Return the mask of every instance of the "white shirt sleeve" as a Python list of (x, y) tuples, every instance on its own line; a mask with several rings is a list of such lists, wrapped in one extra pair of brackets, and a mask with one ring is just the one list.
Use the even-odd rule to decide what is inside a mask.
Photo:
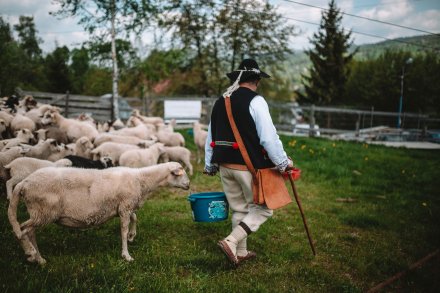
[(255, 122), (257, 133), (260, 139), (260, 143), (264, 148), (267, 152), (268, 155), (271, 160), (279, 169), (284, 170), (288, 163), (288, 158), (286, 153), (281, 142), (277, 133), (270, 114), (268, 105), (264, 98), (258, 95), (251, 102), (249, 108), (250, 113), (252, 117)]
[(213, 153), (213, 149), (210, 145), (210, 144), (212, 140), (211, 126), (211, 122), (210, 121), (208, 128), (208, 132), (205, 144), (205, 170), (208, 171), (213, 171), (218, 169), (218, 165), (216, 164), (212, 164), (211, 161)]

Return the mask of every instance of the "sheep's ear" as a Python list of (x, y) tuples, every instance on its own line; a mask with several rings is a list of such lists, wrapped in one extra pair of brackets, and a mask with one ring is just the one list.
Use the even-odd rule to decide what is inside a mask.
[(171, 171), (172, 174), (176, 176), (181, 176), (185, 173), (184, 172), (183, 168), (180, 167), (180, 168), (175, 169)]

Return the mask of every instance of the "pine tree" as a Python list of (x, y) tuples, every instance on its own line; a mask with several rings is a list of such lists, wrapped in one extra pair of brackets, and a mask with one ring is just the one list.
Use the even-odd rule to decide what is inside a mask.
[(337, 104), (344, 101), (345, 93), (345, 86), (348, 76), (348, 65), (356, 51), (348, 54), (348, 50), (352, 44), (351, 37), (351, 32), (346, 32), (341, 26), (342, 15), (340, 11), (336, 6), (335, 1), (331, 0), (329, 4), (329, 8), (323, 12), (321, 21), (319, 31), (314, 34), (311, 42), (314, 47), (306, 52), (312, 62), (312, 66), (309, 73), (303, 76), (304, 93), (298, 93), (300, 99), (319, 105)]

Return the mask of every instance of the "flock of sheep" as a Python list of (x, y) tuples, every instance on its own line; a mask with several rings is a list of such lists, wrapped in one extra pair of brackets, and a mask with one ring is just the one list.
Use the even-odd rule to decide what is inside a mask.
[[(145, 117), (135, 110), (125, 124), (119, 120), (109, 123), (97, 123), (88, 115), (81, 115), (75, 119), (69, 119), (62, 116), (58, 108), (50, 105), (37, 103), (30, 95), (15, 103), (6, 98), (1, 102), (0, 119), (0, 177), (6, 184), (6, 192), (9, 202), (8, 217), (14, 232), (30, 262), (42, 264), (46, 262), (39, 252), (35, 235), (35, 228), (51, 223), (56, 223), (64, 226), (82, 228), (99, 225), (117, 216), (121, 219), (122, 257), (128, 261), (133, 260), (128, 251), (127, 241), (132, 242), (136, 234), (136, 210), (140, 208), (153, 190), (160, 186), (168, 186), (189, 189), (190, 181), (182, 165), (192, 174), (191, 153), (185, 146), (185, 138), (179, 133), (174, 131), (175, 123), (165, 124), (161, 117)], [(196, 145), (198, 162), (203, 151), (207, 134), (198, 123), (194, 123), (194, 141)], [(24, 200), (30, 219), (20, 224), (17, 219), (17, 210), (20, 199)]]

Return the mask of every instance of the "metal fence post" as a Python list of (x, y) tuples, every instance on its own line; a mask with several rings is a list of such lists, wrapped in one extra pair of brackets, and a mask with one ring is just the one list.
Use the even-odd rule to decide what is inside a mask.
[(314, 118), (315, 112), (315, 105), (313, 104), (311, 105), (310, 120), (310, 126), (309, 135), (310, 137), (314, 137), (315, 135), (315, 128), (314, 130), (315, 122), (315, 116)]
[(65, 117), (68, 118), (69, 106), (69, 91), (66, 91), (65, 102)]

